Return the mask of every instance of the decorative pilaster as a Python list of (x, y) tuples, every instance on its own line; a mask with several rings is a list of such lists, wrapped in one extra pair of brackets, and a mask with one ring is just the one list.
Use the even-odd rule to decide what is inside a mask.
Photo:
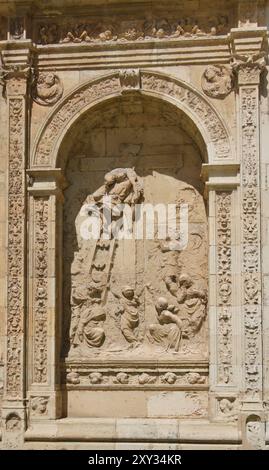
[[(259, 427), (259, 442), (262, 442), (263, 416), (263, 377), (262, 354), (262, 308), (261, 289), (262, 285), (261, 264), (261, 212), (260, 207), (261, 203), (260, 190), (260, 135), (259, 131), (260, 101), (259, 91), (262, 72), (265, 66), (264, 54), (262, 50), (263, 36), (259, 31), (255, 40), (255, 48), (259, 44), (261, 50), (244, 55), (238, 53), (238, 39), (234, 45), (236, 62), (234, 66), (238, 79), (238, 109), (239, 149), (242, 168), (241, 179), (241, 260), (242, 282), (242, 324), (244, 341), (242, 363), (243, 367), (242, 386), (242, 413), (243, 435), (245, 446), (252, 448), (255, 447), (253, 440), (255, 436), (251, 430)], [(256, 447), (262, 447), (258, 443)]]
[(22, 445), (26, 419), (25, 410), (25, 343), (26, 285), (26, 218), (27, 214), (26, 207), (25, 172), (27, 153), (27, 135), (28, 131), (27, 106), (27, 100), (28, 80), (30, 69), (27, 63), (25, 64), (7, 67), (2, 70), (2, 79), (5, 85), (9, 114), (8, 129), (9, 141), (8, 164), (8, 238), (7, 293), (6, 324), (5, 369), (3, 408), (2, 418), (3, 422), (3, 440), (5, 448), (16, 448)]
[(29, 262), (29, 320), (27, 326), (29, 338), (28, 361), (28, 386), (29, 412), (30, 420), (56, 419), (61, 416), (60, 369), (60, 361), (59, 350), (60, 346), (61, 304), (60, 290), (61, 286), (61, 253), (62, 243), (61, 236), (62, 228), (61, 224), (63, 199), (61, 189), (63, 185), (63, 180), (60, 170), (29, 170), (29, 186), (28, 190), (30, 195), (29, 208), (29, 233), (30, 237)]
[(235, 163), (203, 165), (202, 175), (206, 181), (206, 194), (209, 200), (209, 224), (210, 244), (209, 269), (210, 295), (209, 304), (211, 355), (210, 375), (211, 401), (210, 413), (212, 419), (222, 421), (234, 421), (236, 413), (236, 399), (239, 386), (236, 373), (237, 355), (236, 337), (238, 309), (236, 291), (236, 280), (237, 266), (236, 251), (239, 244), (236, 227), (240, 222), (236, 209), (238, 198), (238, 187), (240, 182), (239, 173), (239, 164)]

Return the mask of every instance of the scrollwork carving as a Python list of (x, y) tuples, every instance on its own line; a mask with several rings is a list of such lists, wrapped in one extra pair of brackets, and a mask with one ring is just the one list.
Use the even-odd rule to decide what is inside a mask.
[(48, 370), (47, 345), (48, 326), (47, 325), (48, 320), (47, 316), (48, 304), (48, 223), (49, 201), (48, 197), (34, 198), (34, 225), (35, 229), (34, 236), (34, 305), (33, 314), (34, 336), (34, 382), (39, 383), (46, 383)]
[(24, 18), (22, 17), (11, 17), (9, 20), (9, 31), (10, 39), (15, 40), (19, 40), (23, 39), (24, 35)]
[(245, 346), (245, 386), (247, 396), (252, 400), (257, 400), (261, 387), (261, 372), (260, 368), (261, 360), (261, 292), (260, 265), (260, 225), (258, 209), (259, 203), (259, 192), (258, 188), (259, 182), (258, 115), (258, 86), (260, 73), (264, 66), (264, 53), (253, 56), (240, 57), (240, 63), (238, 64), (239, 84), (243, 85), (247, 83), (240, 91), (242, 132), (241, 136), (242, 156), (242, 180), (243, 186), (242, 203), (243, 237), (242, 253), (243, 259), (243, 290), (244, 312)]
[[(61, 134), (72, 117), (81, 111), (91, 103), (100, 98), (105, 99), (105, 97), (111, 94), (116, 94), (122, 91), (119, 80), (119, 76), (115, 75), (110, 77), (105, 77), (85, 86), (67, 98), (61, 107), (52, 117), (48, 125), (42, 133), (38, 142), (34, 157), (34, 165), (43, 166), (48, 165), (53, 157), (53, 149)], [(227, 131), (216, 113), (205, 100), (194, 91), (180, 84), (175, 80), (149, 72), (141, 72), (141, 90), (150, 91), (154, 91), (174, 98), (180, 101), (191, 110), (206, 129), (214, 145), (217, 158), (227, 158), (231, 156), (231, 147)]]
[(24, 176), (23, 172), (24, 146), (24, 102), (22, 97), (9, 99), (9, 170), (8, 195), (9, 199), (8, 220), (8, 231), (9, 235), (8, 246), (8, 272), (7, 339), (7, 370), (6, 393), (10, 396), (15, 397), (20, 395), (22, 387), (23, 374), (22, 369), (23, 341), (22, 337), (24, 309), (24, 286), (23, 282), (24, 262), (24, 196)]

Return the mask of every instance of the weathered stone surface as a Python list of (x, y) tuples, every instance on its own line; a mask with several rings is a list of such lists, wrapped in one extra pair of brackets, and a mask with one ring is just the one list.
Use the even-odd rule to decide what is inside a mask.
[[(20, 0), (0, 3), (0, 138), (0, 375), (1, 449), (105, 449), (265, 449), (269, 444), (269, 411), (268, 218), (268, 110), (266, 69), (268, 2), (242, 0), (232, 1), (187, 0), (183, 2), (106, 0), (52, 0), (48, 2)], [(177, 223), (183, 206), (188, 209), (188, 228), (177, 235), (175, 226), (163, 235), (169, 212)], [(142, 211), (149, 207), (146, 222)], [(97, 235), (90, 238), (94, 223)]]

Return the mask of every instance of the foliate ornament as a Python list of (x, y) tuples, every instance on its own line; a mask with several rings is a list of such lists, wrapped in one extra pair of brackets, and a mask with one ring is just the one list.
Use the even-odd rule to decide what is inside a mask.
[(205, 94), (213, 98), (224, 98), (233, 90), (234, 86), (234, 77), (232, 69), (226, 66), (222, 65), (209, 65), (204, 72), (202, 78), (202, 88)]
[(158, 74), (148, 72), (144, 72), (141, 77), (142, 85), (142, 89), (148, 91), (153, 91), (170, 96), (187, 106), (201, 121), (206, 129), (215, 147), (216, 157), (221, 159), (230, 157), (231, 153), (231, 148), (227, 132), (224, 126), (215, 112), (210, 106), (206, 100), (193, 90), (183, 86), (183, 85), (168, 77), (158, 76)]
[(183, 17), (175, 13), (169, 18), (167, 18), (167, 11), (165, 17), (145, 14), (146, 18), (132, 21), (128, 18), (116, 19), (111, 11), (109, 18), (77, 18), (73, 21), (49, 22), (44, 22), (36, 24), (36, 29), (37, 43), (45, 45), (59, 43), (67, 44), (72, 43), (78, 44), (85, 43), (93, 45), (103, 43), (119, 43), (145, 41), (178, 40), (188, 38), (210, 37), (225, 34), (229, 31), (229, 19), (227, 15), (219, 14), (212, 18), (201, 18), (199, 21), (191, 17)]
[(9, 103), (9, 168), (8, 191), (9, 202), (8, 215), (8, 287), (7, 310), (7, 368), (6, 391), (7, 395), (14, 397), (20, 396), (22, 385), (22, 370), (23, 341), (22, 334), (23, 328), (24, 288), (23, 282), (24, 262), (23, 258), (24, 248), (24, 176), (23, 172), (24, 144), (24, 129), (23, 125), (24, 107), (24, 102), (22, 97), (10, 98)]
[(122, 91), (126, 91), (139, 90), (140, 88), (140, 73), (139, 69), (127, 69), (119, 71), (119, 75), (120, 82), (122, 89)]
[(48, 197), (34, 199), (34, 223), (35, 227), (34, 240), (34, 306), (33, 310), (34, 342), (34, 383), (47, 383), (47, 368), (48, 364), (47, 351), (47, 340), (48, 328), (47, 324), (48, 320), (47, 316), (48, 304), (47, 306), (48, 298), (48, 221), (49, 201)]
[(52, 72), (41, 72), (35, 77), (34, 82), (32, 86), (32, 97), (35, 102), (41, 105), (46, 106), (53, 105), (62, 97), (63, 93), (63, 86), (61, 81), (57, 75)]
[(233, 62), (232, 66), (234, 71), (238, 74), (238, 81), (239, 85), (247, 85), (254, 84), (258, 85), (260, 81), (260, 76), (261, 72), (265, 69), (266, 65), (266, 52), (262, 52), (255, 54), (245, 54), (247, 55), (235, 54), (233, 56)]
[[(49, 165), (53, 157), (53, 149), (69, 121), (78, 113), (82, 111), (90, 104), (101, 98), (102, 99), (112, 94), (115, 95), (122, 92), (118, 74), (104, 77), (84, 86), (75, 92), (66, 99), (61, 107), (52, 117), (48, 126), (44, 129), (38, 142), (34, 158), (34, 165), (43, 166)], [(151, 91), (172, 97), (181, 102), (189, 108), (202, 123), (206, 129), (215, 148), (216, 157), (221, 159), (230, 157), (232, 151), (227, 131), (216, 112), (211, 107), (205, 99), (193, 90), (171, 78), (162, 76), (157, 73), (147, 72), (141, 72), (141, 89), (145, 91)]]
[(217, 325), (218, 339), (218, 378), (219, 382), (226, 384), (231, 382), (233, 373), (232, 366), (232, 317), (231, 313), (232, 297), (232, 273), (231, 232), (231, 222), (232, 192), (216, 192), (216, 206), (217, 228), (216, 232), (217, 242), (217, 287), (218, 321)]

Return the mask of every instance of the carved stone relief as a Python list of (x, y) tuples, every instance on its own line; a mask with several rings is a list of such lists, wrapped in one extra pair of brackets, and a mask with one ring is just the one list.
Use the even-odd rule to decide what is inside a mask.
[(49, 201), (48, 197), (34, 198), (33, 206), (34, 220), (34, 287), (33, 297), (34, 301), (33, 320), (34, 335), (33, 340), (34, 344), (33, 349), (33, 379), (34, 383), (47, 383), (48, 372), (47, 368), (48, 364), (47, 350), (48, 332), (48, 315), (47, 311), (48, 307), (48, 233), (49, 211)]
[(24, 182), (23, 169), (24, 147), (23, 109), (24, 103), (22, 97), (9, 99), (10, 113), (9, 146), (9, 201), (8, 224), (9, 239), (8, 254), (8, 307), (7, 330), (7, 366), (6, 393), (12, 397), (20, 396), (23, 378), (22, 367), (23, 343), (22, 335), (23, 325), (23, 318), (24, 294), (23, 289), (24, 249)]
[(232, 360), (233, 355), (232, 344), (232, 315), (231, 311), (232, 299), (232, 253), (231, 228), (232, 224), (231, 220), (232, 192), (216, 192), (216, 218), (217, 228), (216, 232), (217, 246), (217, 295), (218, 315), (217, 322), (218, 342), (217, 346), (218, 350), (218, 379), (219, 383), (227, 384), (232, 382), (233, 377)]
[[(72, 118), (80, 113), (88, 106), (101, 98), (104, 99), (110, 95), (117, 95), (123, 91), (127, 77), (129, 81), (127, 86), (130, 87), (130, 78), (132, 75), (132, 88), (135, 84), (135, 90), (139, 83), (138, 79), (139, 75), (138, 70), (135, 74), (121, 71), (120, 74), (123, 86), (121, 86), (119, 75), (113, 75), (109, 77), (104, 77), (84, 86), (66, 98), (60, 109), (55, 112), (51, 117), (48, 125), (42, 131), (36, 144), (36, 148), (33, 162), (34, 166), (48, 166), (53, 161), (53, 150), (65, 129), (68, 123)], [(208, 134), (215, 149), (215, 158), (231, 158), (232, 152), (227, 130), (215, 111), (201, 95), (186, 85), (181, 83), (169, 77), (150, 72), (141, 72), (140, 77), (142, 91), (158, 93), (161, 95), (173, 98), (184, 105), (195, 117), (205, 129)]]
[(20, 40), (24, 38), (24, 17), (11, 17), (9, 20), (9, 31), (10, 39), (15, 40)]
[(260, 417), (258, 416), (252, 415), (254, 416), (249, 416), (247, 420), (246, 421), (246, 438), (248, 442), (252, 449), (260, 450), (262, 449), (264, 445), (265, 435), (265, 426)]
[(191, 16), (186, 16), (177, 18), (178, 14), (175, 12), (171, 18), (155, 16), (146, 11), (146, 17), (136, 20), (124, 19), (120, 21), (113, 14), (110, 18), (106, 20), (98, 18), (95, 20), (85, 17), (75, 21), (68, 21), (67, 19), (59, 24), (56, 19), (51, 22), (38, 22), (36, 26), (36, 32), (37, 42), (43, 45), (59, 43), (84, 43), (93, 44), (105, 42), (119, 42), (123, 43), (131, 41), (170, 40), (177, 39), (206, 37), (222, 35), (227, 33), (229, 29), (229, 19), (227, 14), (216, 14), (216, 17), (198, 19)]
[[(70, 347), (66, 352), (68, 365), (67, 381), (70, 386), (104, 387), (108, 385), (123, 387), (204, 387), (207, 382), (205, 375), (197, 370), (188, 370), (183, 374), (177, 369), (160, 371), (143, 366), (139, 373), (131, 367), (135, 360), (151, 361), (161, 355), (163, 360), (177, 358), (202, 361), (207, 361), (207, 223), (203, 199), (200, 192), (202, 187), (199, 175), (199, 158), (190, 138), (180, 129), (180, 124), (172, 118), (168, 119), (169, 106), (163, 116), (154, 100), (138, 98), (130, 106), (125, 97), (113, 111), (108, 105), (100, 111), (102, 117), (96, 128), (96, 116), (84, 120), (89, 129), (95, 122), (95, 127), (82, 135), (96, 136), (102, 145), (96, 148), (95, 141), (86, 140), (83, 148), (79, 137), (71, 146), (69, 154), (89, 152), (83, 157), (69, 156), (67, 174), (70, 185), (65, 194), (64, 243), (65, 274), (64, 297), (66, 301), (64, 308), (65, 316), (70, 311), (70, 323), (65, 325), (64, 330), (69, 337)], [(153, 239), (122, 239), (118, 237), (103, 239), (105, 233), (119, 234), (123, 228), (120, 221), (122, 214), (116, 212), (109, 222), (101, 214), (99, 238), (95, 240), (86, 239), (88, 215), (95, 216), (96, 209), (104, 213), (104, 197), (110, 197), (113, 210), (117, 210), (117, 204), (125, 204), (130, 208), (132, 221), (135, 214), (135, 204), (157, 203), (175, 204), (178, 209), (183, 202), (189, 206), (189, 243), (186, 250), (177, 251), (171, 250), (169, 237), (161, 240), (157, 238), (157, 227), (154, 228)], [(114, 373), (90, 365), (91, 361), (101, 361), (106, 357)], [(130, 368), (115, 370), (115, 359), (130, 361)], [(114, 167), (114, 162), (123, 160), (126, 167)], [(163, 144), (162, 135), (171, 135), (169, 143)], [(124, 121), (133, 127), (121, 127)], [(184, 153), (186, 160), (179, 158), (180, 152)], [(180, 144), (183, 138), (189, 144)], [(77, 365), (78, 358), (84, 366)], [(111, 128), (112, 122), (116, 131)]]
[(63, 93), (63, 86), (58, 76), (51, 72), (43, 72), (38, 74), (38, 75), (34, 81), (32, 88), (32, 96), (35, 102), (41, 105), (47, 106), (55, 104), (61, 97)]
[(258, 168), (259, 163), (258, 158), (257, 140), (258, 127), (258, 96), (256, 86), (243, 87), (241, 91), (242, 123), (242, 133), (243, 177), (243, 249), (244, 295), (245, 357), (245, 367), (246, 393), (250, 399), (257, 399), (261, 385), (260, 365), (261, 363), (261, 309), (260, 305), (261, 301), (260, 259), (260, 251), (259, 247), (260, 233), (258, 206), (259, 197), (258, 192), (259, 179)]
[(234, 85), (234, 78), (232, 69), (222, 65), (209, 65), (206, 69), (202, 77), (202, 87), (204, 92), (209, 96), (215, 98), (223, 98), (227, 96), (232, 90)]

